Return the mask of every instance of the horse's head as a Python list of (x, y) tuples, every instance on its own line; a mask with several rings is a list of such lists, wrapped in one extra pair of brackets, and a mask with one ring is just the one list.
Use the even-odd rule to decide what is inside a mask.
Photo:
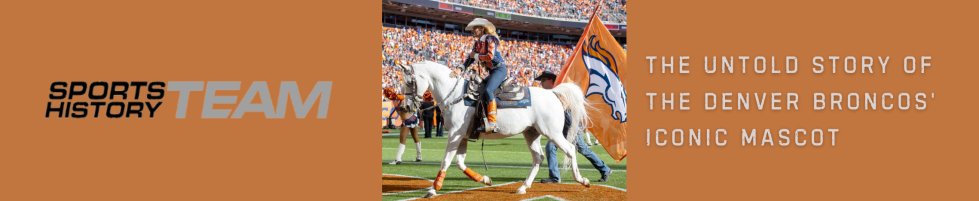
[(404, 103), (406, 112), (416, 112), (422, 101), (422, 94), (427, 91), (431, 81), (425, 77), (424, 73), (420, 74), (415, 72), (415, 68), (413, 64), (411, 65), (398, 65), (402, 71), (403, 77), (402, 92), (404, 96)]
[[(454, 87), (461, 84), (460, 79), (452, 77), (452, 70), (445, 65), (430, 61), (424, 61), (407, 65), (398, 65), (403, 75), (403, 93), (405, 93), (407, 99), (414, 99), (411, 101), (422, 101), (424, 92), (431, 92), (434, 100), (439, 102), (444, 101), (447, 96), (455, 91), (462, 91), (462, 88)], [(410, 93), (410, 98), (408, 97)]]

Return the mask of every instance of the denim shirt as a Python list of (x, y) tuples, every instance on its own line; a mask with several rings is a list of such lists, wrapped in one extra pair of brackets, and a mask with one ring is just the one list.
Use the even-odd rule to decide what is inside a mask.
[[(486, 34), (476, 40), (472, 50), (472, 54), (476, 55), (485, 53), (490, 52), (492, 56), (491, 60), (494, 68), (505, 65), (502, 55), (499, 51), (499, 46), (500, 40), (495, 36)], [(489, 47), (494, 47), (490, 49)], [(492, 46), (489, 45), (492, 44)]]

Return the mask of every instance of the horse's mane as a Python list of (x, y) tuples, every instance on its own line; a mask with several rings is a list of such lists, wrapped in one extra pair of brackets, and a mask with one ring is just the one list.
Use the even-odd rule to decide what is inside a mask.
[(419, 67), (428, 72), (432, 75), (436, 75), (448, 77), (451, 75), (452, 71), (448, 66), (432, 61), (423, 61), (415, 64), (416, 71), (419, 70)]

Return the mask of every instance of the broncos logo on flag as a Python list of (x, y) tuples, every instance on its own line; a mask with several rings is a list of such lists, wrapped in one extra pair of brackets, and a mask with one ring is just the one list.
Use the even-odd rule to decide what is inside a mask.
[(618, 63), (612, 53), (601, 46), (600, 41), (596, 41), (596, 36), (592, 34), (582, 49), (582, 60), (588, 70), (589, 76), (589, 84), (585, 94), (586, 97), (596, 94), (601, 96), (606, 104), (612, 108), (612, 118), (621, 122), (626, 122), (627, 112), (626, 98), (627, 98), (625, 89), (618, 74)]

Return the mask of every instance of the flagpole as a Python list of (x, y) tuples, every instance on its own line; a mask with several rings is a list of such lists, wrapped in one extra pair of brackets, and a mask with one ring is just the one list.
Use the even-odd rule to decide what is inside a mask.
[[(555, 84), (563, 83), (566, 78), (567, 71), (575, 57), (574, 55), (579, 51), (586, 38), (584, 35), (582, 35), (576, 45), (572, 50), (571, 56), (567, 59), (562, 68), (560, 73), (555, 80)], [(588, 33), (594, 20), (599, 19), (595, 17), (601, 12), (600, 8), (602, 5), (600, 4), (595, 6), (595, 8), (591, 16), (582, 33), (582, 34)]]

